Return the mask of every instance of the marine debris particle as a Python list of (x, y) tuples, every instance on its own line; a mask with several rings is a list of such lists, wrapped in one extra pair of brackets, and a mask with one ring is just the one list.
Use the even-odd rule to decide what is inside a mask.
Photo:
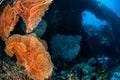
[(17, 58), (17, 64), (20, 66), (22, 66), (26, 68), (26, 71), (30, 77), (36, 80), (43, 80), (50, 77), (52, 73), (53, 69), (53, 63), (51, 62), (51, 58), (48, 52), (47, 53), (45, 46), (44, 48), (44, 43), (40, 42), (40, 41), (35, 34), (23, 35), (16, 34), (12, 36), (7, 39), (5, 43), (6, 43), (6, 47), (5, 49), (6, 53), (10, 56), (13, 56), (15, 54)]
[(32, 31), (38, 24), (41, 20), (41, 19), (45, 12), (48, 8), (50, 4), (52, 1), (53, 0), (19, 0), (14, 3), (14, 7), (19, 16), (21, 16), (24, 21), (25, 22), (27, 27), (25, 28), (27, 29), (26, 32), (28, 33)]
[(16, 24), (19, 18), (13, 8), (10, 7), (10, 5), (7, 5), (3, 11), (0, 17), (0, 35), (4, 41), (7, 37), (8, 37), (11, 31), (13, 31)]

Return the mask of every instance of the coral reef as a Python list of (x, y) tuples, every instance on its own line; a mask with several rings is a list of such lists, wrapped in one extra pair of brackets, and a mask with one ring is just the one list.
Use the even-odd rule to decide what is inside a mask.
[(7, 5), (2, 13), (0, 17), (0, 35), (4, 41), (7, 37), (8, 37), (11, 31), (13, 31), (14, 28), (19, 18), (13, 8), (10, 7), (10, 5)]
[[(67, 70), (62, 69), (61, 68), (59, 72), (59, 68), (55, 66), (54, 69), (53, 76), (52, 74), (52, 79), (50, 80), (97, 80), (95, 79), (96, 77), (97, 71), (96, 73), (97, 66), (95, 65), (91, 65), (92, 64), (96, 64), (96, 60), (92, 58), (90, 58), (87, 62), (85, 61), (80, 62), (76, 64), (70, 68), (65, 69)], [(64, 64), (63, 67), (65, 67)], [(92, 61), (94, 62), (91, 62)], [(90, 61), (90, 64), (89, 63)]]
[(38, 24), (41, 20), (41, 18), (44, 14), (44, 13), (48, 8), (49, 4), (53, 1), (51, 0), (19, 0), (14, 3), (14, 7), (19, 16), (21, 16), (24, 21), (25, 21), (27, 28), (26, 32), (28, 33), (32, 31)]
[(120, 72), (114, 72), (113, 75), (112, 75), (110, 80), (119, 80), (120, 78)]
[(47, 52), (45, 47), (44, 47), (43, 43), (38, 40), (36, 35), (35, 34), (31, 34), (23, 36), (18, 34), (17, 34), (15, 35), (14, 35), (7, 40), (6, 41), (6, 46), (5, 50), (6, 52), (9, 56), (13, 56), (13, 54), (15, 54), (17, 58), (17, 63), (20, 67), (21, 66), (25, 67), (27, 72), (30, 77), (35, 79), (38, 80), (43, 80), (47, 78), (52, 74), (53, 66), (52, 62), (51, 61), (49, 53)]
[(103, 69), (99, 69), (96, 75), (96, 80), (109, 80), (109, 75), (110, 75), (108, 71), (107, 73), (107, 71)]
[(17, 66), (14, 61), (8, 60), (6, 61), (0, 61), (0, 80), (33, 80), (31, 79), (27, 76), (27, 74), (22, 67)]
[(112, 68), (114, 69), (110, 69), (111, 77), (110, 75), (110, 80), (120, 80), (120, 67), (119, 63), (117, 63), (119, 64), (115, 63), (115, 67)]
[[(0, 35), (6, 35), (0, 38), (0, 80), (34, 80), (32, 79), (39, 80), (120, 80), (120, 64), (119, 66), (120, 61), (119, 57), (120, 49), (120, 30), (119, 32), (120, 18), (110, 8), (101, 3), (96, 2), (99, 0), (54, 0), (48, 11), (44, 14), (52, 0), (0, 0)], [(15, 17), (19, 18), (19, 22), (14, 23)], [(118, 4), (112, 5), (117, 6), (120, 1), (114, 1)], [(9, 4), (9, 8), (7, 11), (6, 9)], [(50, 61), (50, 53), (52, 55)], [(54, 62), (54, 69), (53, 64), (51, 60)], [(35, 35), (30, 33), (37, 33)], [(6, 43), (6, 50), (5, 47), (5, 41)], [(8, 57), (12, 55), (14, 57)], [(7, 60), (10, 59), (10, 61)]]

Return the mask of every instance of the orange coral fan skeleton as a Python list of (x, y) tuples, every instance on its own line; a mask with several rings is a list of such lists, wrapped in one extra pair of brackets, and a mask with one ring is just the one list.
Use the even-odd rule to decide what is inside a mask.
[(14, 28), (19, 18), (13, 8), (10, 7), (10, 5), (7, 5), (4, 10), (1, 16), (0, 17), (0, 35), (4, 41), (7, 37), (8, 37), (10, 33)]
[(42, 41), (37, 38), (35, 34), (31, 34), (23, 36), (21, 35), (15, 34), (17, 35), (14, 35), (7, 40), (6, 41), (6, 50), (5, 48), (6, 53), (10, 56), (14, 56), (12, 55), (15, 54), (17, 58), (18, 62), (17, 60), (17, 64), (20, 66), (24, 66), (25, 67), (27, 72), (28, 72), (29, 76), (36, 80), (43, 80), (49, 77), (52, 73), (53, 67), (53, 63), (52, 65), (51, 59), (49, 54), (46, 50), (46, 49), (43, 44)]
[(25, 22), (27, 27), (26, 33), (27, 32), (28, 33), (32, 31), (38, 24), (41, 20), (42, 16), (43, 16), (45, 11), (47, 10), (49, 5), (52, 1), (53, 0), (19, 0), (14, 3), (14, 7), (19, 16), (21, 16)]

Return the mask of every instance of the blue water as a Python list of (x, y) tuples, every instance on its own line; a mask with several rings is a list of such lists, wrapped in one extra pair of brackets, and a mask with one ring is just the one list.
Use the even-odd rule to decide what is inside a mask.
[(101, 3), (98, 4), (102, 4), (109, 8), (120, 17), (120, 9), (119, 11), (120, 7), (120, 3), (119, 5), (120, 1), (120, 0), (96, 0)]

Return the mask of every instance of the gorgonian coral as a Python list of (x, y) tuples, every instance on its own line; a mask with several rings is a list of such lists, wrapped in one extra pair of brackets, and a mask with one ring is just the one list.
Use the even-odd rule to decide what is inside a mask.
[(49, 5), (52, 1), (53, 0), (19, 0), (14, 3), (14, 7), (19, 16), (21, 16), (24, 21), (25, 21), (27, 28), (26, 32), (28, 33), (32, 31), (38, 24), (41, 20), (42, 16), (43, 16), (45, 11), (47, 10)]
[(81, 46), (79, 44), (82, 39), (82, 37), (78, 35), (74, 36), (70, 35), (56, 34), (56, 35), (52, 37), (54, 38), (52, 38), (50, 43), (51, 47), (51, 51), (53, 59), (57, 60), (61, 61), (59, 60), (66, 62), (72, 61), (72, 60), (76, 58), (77, 54), (78, 55), (81, 48)]
[(13, 8), (10, 7), (10, 5), (7, 5), (2, 13), (0, 17), (0, 35), (4, 41), (7, 37), (8, 37), (11, 31), (13, 31), (14, 28), (19, 18)]
[(9, 56), (13, 56), (13, 54), (15, 54), (17, 58), (17, 63), (19, 66), (23, 66), (25, 67), (27, 72), (28, 72), (28, 75), (32, 78), (36, 80), (43, 80), (49, 77), (52, 73), (53, 67), (53, 62), (52, 64), (51, 59), (49, 53), (47, 52), (45, 46), (44, 48), (44, 43), (42, 43), (42, 41), (38, 39), (36, 35), (34, 34), (24, 35), (24, 36), (22, 35), (16, 34), (12, 36), (6, 40), (6, 46), (5, 50), (6, 52)]
[(22, 16), (22, 18), (26, 24), (26, 32), (28, 33), (32, 31), (38, 24), (41, 20), (41, 19), (45, 12), (48, 8), (50, 4), (53, 1), (51, 0), (15, 0), (13, 5), (12, 7), (9, 5), (7, 5), (3, 11), (1, 16), (0, 17), (0, 35), (4, 41), (7, 37), (8, 37), (11, 31), (13, 31), (16, 24), (19, 19), (18, 19), (20, 15), (21, 18)]

